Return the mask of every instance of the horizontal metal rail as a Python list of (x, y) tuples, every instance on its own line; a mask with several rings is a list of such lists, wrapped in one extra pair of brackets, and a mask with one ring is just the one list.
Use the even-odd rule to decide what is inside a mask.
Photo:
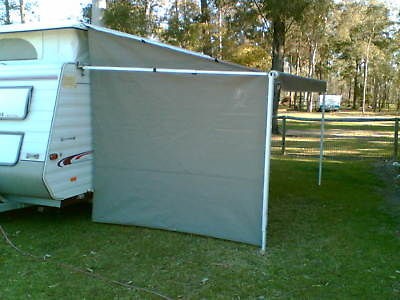
[(278, 83), (283, 90), (290, 91), (324, 92), (326, 89), (326, 82), (324, 81), (294, 75), (275, 71), (266, 72), (244, 71), (237, 71), (207, 70), (185, 69), (155, 68), (124, 67), (100, 66), (78, 65), (84, 70), (101, 71), (130, 72), (153, 73), (199, 75), (229, 76), (253, 76), (257, 77), (261, 76), (266, 77), (273, 73), (276, 83)]
[(253, 72), (231, 71), (220, 71), (206, 70), (184, 69), (178, 69), (156, 68), (147, 68), (125, 67), (121, 67), (99, 66), (81, 66), (81, 68), (85, 70), (102, 71), (130, 72), (155, 73), (179, 74), (202, 75), (214, 75), (237, 76), (262, 76), (266, 77), (270, 73), (264, 72)]
[[(325, 122), (393, 122), (400, 119), (400, 118), (324, 118)], [(303, 117), (283, 116), (277, 116), (277, 119), (283, 119), (297, 121), (316, 121), (320, 122), (322, 118), (307, 118)]]

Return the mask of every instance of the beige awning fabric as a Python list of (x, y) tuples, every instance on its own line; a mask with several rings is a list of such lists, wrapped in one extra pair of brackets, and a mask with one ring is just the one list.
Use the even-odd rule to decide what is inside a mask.
[[(261, 245), (261, 215), (265, 129), (266, 93), (267, 77), (146, 73), (91, 70), (91, 81), (95, 159), (93, 220), (99, 222), (127, 224), (187, 232)], [(142, 42), (137, 39), (89, 28), (91, 65), (175, 68), (226, 71), (249, 71), (245, 68), (217, 62), (211, 59)]]
[[(193, 233), (262, 246), (263, 193), (264, 189), (264, 168), (266, 148), (266, 120), (269, 73), (251, 74), (240, 74), (254, 70), (232, 64), (217, 61), (206, 56), (156, 42), (94, 26), (89, 26), (89, 44), (91, 64), (91, 89), (95, 159), (93, 220), (99, 222), (134, 225)], [(297, 86), (295, 81), (283, 74), (276, 74), (275, 78), (283, 87), (292, 89)], [(303, 81), (313, 90), (320, 90), (308, 81)], [(186, 70), (200, 70), (208, 72), (190, 72)], [(214, 74), (208, 71), (219, 71)]]

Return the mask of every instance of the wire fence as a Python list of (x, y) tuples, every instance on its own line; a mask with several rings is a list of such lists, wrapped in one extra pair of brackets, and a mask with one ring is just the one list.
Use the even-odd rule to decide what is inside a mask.
[[(379, 160), (397, 160), (398, 156), (398, 142), (399, 118), (326, 118), (325, 123), (324, 146), (324, 158), (335, 160), (358, 160), (362, 159)], [(280, 135), (274, 135), (272, 141), (272, 154), (303, 157), (318, 157), (320, 153), (321, 123), (321, 119), (317, 118), (306, 118), (283, 116), (278, 116), (278, 122), (280, 131)]]

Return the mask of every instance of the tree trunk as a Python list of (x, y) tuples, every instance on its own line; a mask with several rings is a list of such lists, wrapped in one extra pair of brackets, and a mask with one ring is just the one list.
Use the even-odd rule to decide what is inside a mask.
[[(295, 68), (295, 75), (299, 75), (300, 73), (300, 63), (301, 59), (300, 54), (300, 39), (298, 39), (296, 50)], [(294, 94), (293, 108), (296, 110), (298, 94), (296, 91)]]
[(355, 109), (357, 108), (358, 89), (358, 80), (359, 66), (358, 59), (356, 59), (356, 66), (354, 79), (353, 98), (353, 103), (352, 108)]
[[(308, 77), (311, 78), (314, 76), (316, 63), (316, 57), (318, 44), (315, 41), (315, 45), (311, 40), (309, 51), (310, 49), (309, 58), (309, 64)], [(313, 97), (312, 93), (307, 93), (308, 108), (308, 112), (312, 112), (313, 104), (312, 106)]]
[(174, 6), (175, 10), (175, 13), (178, 18), (179, 10), (179, 5), (178, 0), (175, 0), (175, 8)]
[(308, 112), (312, 112), (313, 108), (313, 93), (311, 92), (309, 92), (307, 96), (308, 97), (307, 102), (307, 110)]
[(363, 89), (362, 108), (363, 115), (366, 111), (366, 94), (367, 90), (368, 74), (369, 56), (369, 50), (371, 41), (371, 37), (368, 42), (366, 58), (365, 57), (364, 68), (364, 74)]
[(365, 58), (364, 73), (363, 95), (362, 102), (362, 109), (363, 115), (366, 111), (366, 107), (365, 109), (366, 101), (367, 82), (368, 80), (368, 69), (369, 59), (370, 47), (372, 42), (372, 38), (374, 34), (375, 30), (375, 25), (372, 30), (372, 32), (369, 37), (367, 46)]
[(300, 64), (301, 60), (300, 53), (301, 43), (299, 38), (298, 41), (296, 49), (296, 66), (295, 75), (300, 75)]
[(349, 80), (349, 84), (348, 99), (348, 104), (350, 107), (351, 100), (352, 84), (352, 79), (350, 76)]
[(397, 99), (397, 110), (396, 108), (398, 114), (400, 110), (400, 97), (396, 95), (400, 95), (400, 93), (397, 93), (395, 94), (397, 97), (396, 101)]
[(19, 4), (20, 18), (21, 23), (25, 23), (25, 5), (24, 0), (19, 0)]
[(303, 95), (301, 91), (299, 94), (299, 98), (298, 111), (302, 111), (303, 101)]
[(291, 108), (295, 110), (296, 110), (297, 101), (298, 95), (296, 91), (294, 94)]
[(374, 75), (373, 80), (373, 106), (372, 104), (373, 108), (373, 110), (375, 113), (377, 109), (378, 97), (378, 81), (376, 77)]
[(10, 13), (11, 8), (10, 5), (9, 0), (4, 0), (5, 12), (5, 17), (4, 22), (7, 26), (7, 24), (11, 24)]
[(219, 40), (218, 49), (219, 47), (218, 56), (219, 59), (223, 59), (223, 16), (222, 7), (221, 3), (218, 7), (218, 42)]
[(388, 84), (387, 80), (385, 80), (384, 89), (384, 95), (382, 103), (382, 106), (380, 111), (387, 105), (388, 101)]
[(363, 83), (363, 88), (362, 105), (362, 113), (364, 114), (366, 111), (366, 97), (367, 87), (368, 69), (368, 57), (365, 61), (364, 66), (364, 71), (363, 78), (364, 76)]
[[(284, 21), (279, 19), (275, 19), (272, 23), (273, 29), (272, 54), (272, 70), (283, 72), (284, 62), (284, 57), (285, 35), (285, 25)], [(276, 134), (279, 133), (278, 121), (276, 117), (278, 113), (278, 109), (280, 96), (280, 88), (275, 88), (273, 108), (273, 115), (274, 117), (272, 125), (272, 132)]]
[(201, 0), (200, 5), (201, 3), (201, 21), (203, 24), (202, 34), (203, 36), (203, 43), (202, 52), (207, 55), (212, 56), (212, 49), (209, 30), (210, 16), (207, 0)]

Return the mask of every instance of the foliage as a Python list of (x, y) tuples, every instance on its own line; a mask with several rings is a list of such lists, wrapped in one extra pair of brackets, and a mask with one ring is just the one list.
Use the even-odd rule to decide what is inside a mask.
[(158, 5), (156, 0), (125, 0), (115, 1), (117, 0), (109, 2), (108, 9), (104, 13), (103, 21), (105, 25), (117, 30), (139, 35), (144, 36), (150, 36), (155, 33), (158, 27), (158, 20), (155, 11)]
[(199, 22), (201, 13), (197, 2), (192, 0), (186, 1), (174, 1), (165, 18), (167, 22), (167, 27), (162, 34), (163, 40), (173, 45), (186, 48), (192, 50), (200, 51), (201, 47), (200, 39), (201, 33), (201, 26)]
[[(161, 40), (178, 46), (208, 54), (214, 57), (266, 70), (271, 68), (281, 70), (283, 65), (284, 71), (299, 75), (328, 80), (329, 93), (342, 95), (344, 104), (354, 109), (362, 108), (377, 111), (400, 110), (400, 74), (399, 70), (400, 64), (400, 37), (397, 26), (389, 16), (389, 10), (383, 2), (351, 0), (346, 1), (322, 0), (252, 0), (248, 1), (216, 0), (202, 1), (194, 0), (154, 1), (148, 0), (109, 1), (109, 7), (106, 12), (106, 24), (113, 28), (133, 33), (155, 37)], [(310, 111), (315, 105), (316, 98), (309, 95), (291, 94), (290, 108), (302, 109), (306, 106)]]
[(37, 6), (37, 0), (0, 0), (0, 22), (6, 25), (12, 23), (18, 19), (18, 23), (25, 23), (26, 21), (27, 14), (30, 14), (32, 18), (34, 15), (33, 9)]
[(11, 24), (11, 11), (16, 9), (18, 8), (17, 3), (16, 1), (10, 0), (2, 0), (2, 8), (1, 19), (5, 25), (10, 24)]
[[(244, 1), (222, 0), (175, 0), (171, 1), (143, 0), (107, 0), (108, 6), (104, 16), (106, 26), (138, 35), (156, 38), (168, 43), (210, 55), (217, 58), (264, 70), (277, 69), (299, 75), (328, 80), (328, 93), (343, 95), (343, 104), (350, 108), (377, 111), (400, 111), (400, 50), (400, 39), (399, 28), (390, 16), (390, 12), (383, 2), (368, 0), (295, 0), (254, 0)], [(8, 23), (20, 13), (30, 10), (36, 1), (10, 0), (0, 0), (0, 22)], [(290, 108), (302, 110), (306, 108), (311, 111), (315, 107), (316, 97), (298, 94), (290, 94)], [(83, 8), (84, 21), (90, 19), (90, 6)], [(20, 3), (24, 3), (25, 10), (19, 11)]]

